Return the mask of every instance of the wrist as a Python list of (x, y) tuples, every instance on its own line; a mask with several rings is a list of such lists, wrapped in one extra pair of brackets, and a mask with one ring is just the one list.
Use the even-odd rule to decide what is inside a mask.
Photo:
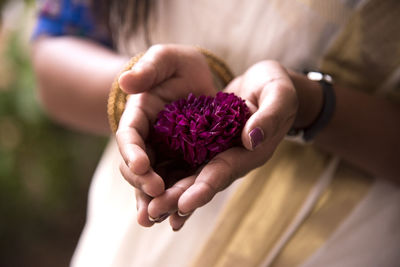
[[(331, 76), (320, 72), (312, 71), (307, 73), (307, 79), (311, 81), (317, 81), (319, 86), (319, 91), (322, 95), (322, 101), (317, 100), (319, 97), (317, 93), (318, 89), (315, 91), (315, 87), (311, 87), (311, 83), (309, 83), (310, 87), (303, 87), (299, 86), (298, 91), (300, 92), (299, 97), (303, 98), (303, 102), (300, 101), (302, 108), (296, 121), (297, 125), (293, 125), (288, 133), (288, 137), (292, 139), (299, 140), (302, 142), (309, 142), (313, 140), (317, 134), (327, 126), (331, 120), (335, 111), (336, 101), (335, 93), (332, 87), (332, 80)], [(304, 98), (307, 94), (309, 98)], [(307, 107), (304, 103), (308, 103)], [(297, 126), (302, 124), (305, 126)], [(314, 111), (318, 110), (317, 113)], [(310, 121), (311, 117), (313, 120)]]
[(320, 86), (319, 82), (310, 80), (304, 75), (291, 71), (289, 71), (289, 75), (293, 83), (297, 93), (299, 105), (296, 117), (294, 122), (291, 128), (305, 128), (312, 124), (315, 120), (320, 112), (322, 108), (323, 102), (323, 93)]

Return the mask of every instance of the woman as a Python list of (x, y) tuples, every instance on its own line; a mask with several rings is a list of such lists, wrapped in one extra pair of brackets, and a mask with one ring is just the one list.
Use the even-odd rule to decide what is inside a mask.
[[(133, 1), (105, 2), (96, 10), (114, 40), (115, 51), (88, 40), (75, 37), (47, 37), (58, 33), (37, 31), (34, 47), (33, 58), (43, 102), (50, 115), (62, 123), (79, 129), (107, 134), (106, 104), (109, 86), (130, 57), (142, 51), (147, 51), (139, 60), (118, 78), (119, 87), (130, 95), (120, 122), (116, 137), (118, 144), (112, 139), (95, 174), (90, 193), (87, 223), (72, 262), (73, 266), (260, 266), (395, 266), (399, 259), (400, 235), (398, 228), (400, 214), (397, 206), (400, 196), (398, 187), (399, 117), (398, 95), (400, 57), (397, 48), (400, 38), (397, 19), (400, 8), (396, 1), (330, 1), (323, 4), (314, 1), (178, 1)], [(236, 147), (219, 154), (194, 175), (181, 180), (167, 189), (162, 177), (152, 169), (146, 147), (150, 125), (164, 104), (186, 96), (190, 93), (212, 95), (217, 91), (206, 57), (193, 45), (202, 47), (224, 59), (237, 77), (223, 89), (236, 94), (246, 100), (252, 113), (242, 132), (243, 147)], [(282, 141), (290, 128), (312, 137), (312, 146)], [(306, 69), (319, 69), (331, 75), (335, 81), (333, 94), (327, 76), (318, 82), (296, 72)], [(61, 24), (52, 14), (43, 17), (38, 23)], [(58, 2), (58, 10), (74, 10), (69, 1)], [(153, 224), (168, 218), (170, 223)], [(71, 23), (79, 29), (86, 29), (83, 25)], [(72, 5), (86, 5), (76, 0)], [(160, 45), (149, 47), (149, 42)], [(120, 177), (119, 166), (123, 177), (129, 184)]]

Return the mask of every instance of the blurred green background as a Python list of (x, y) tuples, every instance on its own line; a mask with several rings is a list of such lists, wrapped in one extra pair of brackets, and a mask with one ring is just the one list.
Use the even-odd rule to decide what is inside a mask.
[(35, 1), (6, 1), (0, 1), (0, 5), (2, 17), (0, 29), (0, 196), (0, 266), (67, 266), (84, 224), (88, 188), (92, 174), (107, 139), (69, 131), (54, 124), (48, 119), (42, 110), (35, 94), (35, 79), (29, 59), (29, 35), (34, 24), (35, 10)]

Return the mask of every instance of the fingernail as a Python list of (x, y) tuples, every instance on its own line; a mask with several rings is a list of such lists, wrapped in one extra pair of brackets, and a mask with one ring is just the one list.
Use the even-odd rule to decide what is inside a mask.
[(258, 127), (254, 129), (249, 133), (249, 134), (251, 141), (253, 151), (263, 140), (264, 138), (264, 133), (262, 129)]
[(177, 212), (180, 217), (186, 217), (188, 216), (193, 212), (183, 213), (178, 210), (178, 212)]
[(166, 219), (170, 214), (168, 213), (166, 213), (161, 215), (157, 218), (152, 218), (154, 217), (149, 216), (149, 220), (156, 223), (160, 223)]
[(121, 88), (123, 88), (125, 85), (123, 81), (124, 79), (123, 77), (129, 74), (127, 73), (130, 71), (126, 71), (124, 72), (120, 75), (118, 79), (118, 83)]
[(179, 226), (181, 227), (176, 228), (172, 228), (173, 231), (175, 232), (179, 231), (182, 227), (184, 225)]
[(142, 191), (148, 195), (151, 195), (148, 193), (150, 193), (149, 189), (151, 188), (151, 185), (147, 184), (143, 184), (141, 188)]

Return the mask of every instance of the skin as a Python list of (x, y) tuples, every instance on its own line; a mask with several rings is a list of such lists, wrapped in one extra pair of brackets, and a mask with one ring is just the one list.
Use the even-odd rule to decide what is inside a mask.
[(37, 79), (39, 96), (43, 106), (51, 117), (56, 121), (70, 128), (86, 132), (103, 135), (108, 135), (110, 132), (108, 124), (106, 111), (107, 99), (111, 84), (124, 65), (128, 60), (128, 58), (118, 55), (114, 52), (96, 43), (87, 40), (71, 37), (61, 37), (55, 38), (43, 37), (34, 42), (32, 53), (32, 60)]
[[(136, 190), (139, 225), (148, 227), (168, 217), (172, 229), (179, 230), (195, 210), (211, 201), (216, 194), (229, 186), (232, 182), (268, 160), (291, 126), (304, 127), (312, 123), (322, 106), (322, 92), (319, 84), (291, 71), (274, 61), (261, 61), (252, 66), (228, 85), (225, 91), (234, 93), (245, 99), (252, 113), (242, 132), (243, 147), (235, 147), (219, 154), (194, 174), (184, 178), (169, 188), (165, 187), (163, 180), (153, 169), (151, 152), (145, 145), (150, 126), (165, 103), (184, 97), (189, 93), (212, 95), (216, 93), (212, 80), (212, 76), (204, 57), (194, 48), (177, 45), (158, 45), (150, 48), (138, 63), (129, 71), (122, 74), (119, 79), (121, 88), (131, 94), (117, 132), (117, 142), (124, 161), (120, 167), (122, 175)], [(42, 98), (48, 111), (56, 120), (76, 128), (98, 132), (105, 132), (106, 122), (104, 107), (109, 85), (118, 71), (124, 58), (92, 43), (80, 40), (47, 38), (36, 43), (33, 55), (34, 64), (39, 80)], [(400, 151), (400, 141), (399, 106), (382, 99), (335, 85), (337, 104), (334, 116), (328, 126), (319, 133), (313, 145), (339, 156), (375, 176), (398, 181), (399, 165), (396, 160)], [(254, 148), (249, 134), (255, 127), (263, 131), (263, 140)], [(85, 110), (72, 110), (72, 100), (88, 104)], [(78, 61), (75, 55), (86, 49), (86, 61)], [(70, 52), (53, 57), (60, 46)], [(62, 87), (54, 81), (64, 80)], [(92, 65), (90, 58), (101, 63)], [(110, 62), (107, 67), (98, 69), (106, 62)], [(96, 77), (99, 81), (92, 81), (91, 77)], [(59, 91), (68, 93), (59, 95)], [(89, 100), (85, 95), (92, 96)]]

